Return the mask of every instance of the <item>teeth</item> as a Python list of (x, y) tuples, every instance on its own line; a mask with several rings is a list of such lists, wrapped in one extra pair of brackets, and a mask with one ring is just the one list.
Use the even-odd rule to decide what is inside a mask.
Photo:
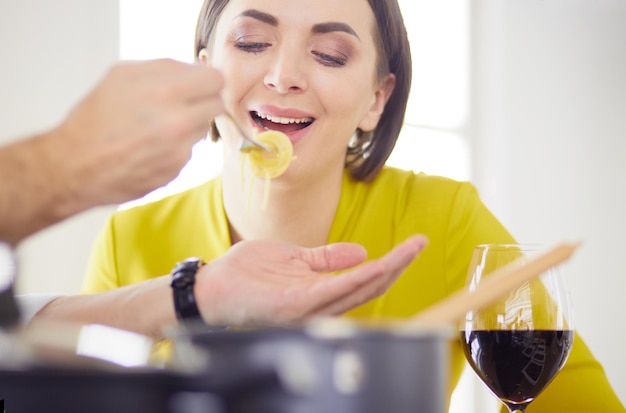
[(286, 124), (291, 124), (295, 123), (296, 124), (307, 123), (312, 122), (312, 118), (306, 117), (308, 118), (298, 118), (300, 119), (274, 116), (257, 112), (258, 117), (275, 123)]

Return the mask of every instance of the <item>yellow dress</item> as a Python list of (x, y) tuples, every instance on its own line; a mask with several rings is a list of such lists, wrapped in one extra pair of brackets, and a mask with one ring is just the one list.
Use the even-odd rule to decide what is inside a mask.
[[(467, 268), (474, 246), (478, 244), (514, 242), (513, 238), (481, 201), (474, 186), (468, 183), (385, 167), (372, 182), (357, 182), (344, 174), (342, 195), (327, 242), (347, 241), (360, 243), (366, 247), (370, 258), (380, 257), (401, 241), (415, 233), (426, 234), (430, 244), (385, 295), (349, 312), (348, 317), (374, 319), (387, 317), (406, 318), (464, 286)], [(227, 219), (222, 204), (221, 181), (219, 177), (202, 185), (149, 204), (114, 213), (96, 241), (83, 288), (84, 293), (101, 292), (169, 273), (176, 262), (191, 256), (198, 256), (210, 261), (223, 255), (231, 245)], [(563, 370), (535, 402), (528, 408), (528, 413), (561, 411), (570, 413), (625, 412), (608, 382), (602, 367), (577, 334), (572, 352)], [(454, 344), (451, 350), (451, 392), (459, 377), (465, 362), (460, 345)]]

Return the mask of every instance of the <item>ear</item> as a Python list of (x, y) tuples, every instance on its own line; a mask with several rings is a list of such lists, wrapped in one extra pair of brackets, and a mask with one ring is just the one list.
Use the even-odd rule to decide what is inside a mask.
[(209, 55), (206, 49), (207, 48), (204, 48), (200, 50), (198, 54), (198, 60), (204, 65), (208, 65), (209, 61)]
[(360, 129), (366, 132), (374, 130), (376, 127), (384, 110), (386, 104), (394, 89), (396, 81), (395, 75), (390, 73), (380, 82), (378, 89), (375, 90), (370, 107), (361, 121), (358, 126)]

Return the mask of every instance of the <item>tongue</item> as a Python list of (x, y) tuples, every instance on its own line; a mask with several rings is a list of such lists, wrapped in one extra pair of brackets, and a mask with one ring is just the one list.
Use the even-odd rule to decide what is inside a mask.
[(265, 129), (280, 131), (280, 132), (287, 133), (295, 131), (302, 129), (308, 125), (300, 123), (293, 123), (285, 124), (272, 122), (268, 120), (262, 119), (260, 122), (261, 126)]

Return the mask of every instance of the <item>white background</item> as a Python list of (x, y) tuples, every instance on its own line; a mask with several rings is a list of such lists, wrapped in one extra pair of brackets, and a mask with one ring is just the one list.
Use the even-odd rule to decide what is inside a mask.
[[(418, 40), (433, 45), (442, 60), (435, 67), (451, 71), (456, 87), (433, 83), (444, 98), (426, 106), (416, 104), (411, 122), (444, 137), (443, 151), (416, 155), (413, 169), (442, 174), (438, 166), (451, 163), (446, 148), (456, 148), (453, 156), (471, 155), (467, 166), (449, 173), (459, 178), (466, 174), (478, 185), (484, 200), (521, 241), (552, 242), (581, 239), (585, 244), (566, 267), (577, 311), (577, 327), (606, 369), (621, 399), (626, 401), (626, 355), (620, 346), (625, 339), (620, 317), (623, 313), (621, 302), (626, 285), (623, 257), (626, 201), (622, 180), (626, 175), (626, 80), (626, 3), (622, 0), (470, 0), (443, 2), (448, 10), (443, 18), (462, 24), (465, 19), (454, 17), (464, 9), (469, 17), (466, 33), (469, 55), (464, 58), (445, 56), (453, 46), (441, 35), (422, 37)], [(120, 56), (119, 38), (122, 25), (117, 2), (87, 2), (79, 0), (3, 0), (0, 4), (0, 46), (3, 51), (0, 84), (0, 143), (38, 132), (59, 123), (65, 114)], [(20, 246), (21, 269), (20, 292), (77, 292), (93, 237), (113, 207), (105, 207), (82, 214), (33, 237)], [(448, 107), (457, 120), (436, 118), (446, 111), (435, 111), (426, 121), (420, 117), (432, 107)], [(146, 26), (139, 29), (148, 30), (157, 2), (151, 2), (141, 10)], [(170, 25), (160, 25), (158, 31), (173, 39), (179, 31)], [(406, 20), (429, 21), (417, 13), (406, 14)], [(467, 81), (453, 68), (455, 60), (464, 71)], [(416, 81), (416, 88), (429, 86), (428, 80)], [(425, 65), (427, 73), (428, 62), (415, 59), (416, 65)]]

